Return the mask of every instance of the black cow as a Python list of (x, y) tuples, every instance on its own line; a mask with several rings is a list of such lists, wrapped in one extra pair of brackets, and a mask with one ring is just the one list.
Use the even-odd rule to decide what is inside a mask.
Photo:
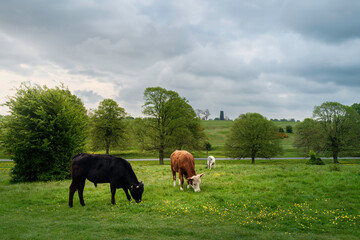
[(70, 186), (69, 197), (69, 206), (73, 207), (73, 197), (77, 189), (81, 205), (84, 206), (83, 192), (86, 179), (87, 179), (94, 183), (96, 188), (97, 183), (110, 183), (111, 193), (111, 203), (115, 205), (115, 194), (117, 188), (123, 188), (128, 200), (132, 200), (127, 190), (130, 190), (131, 195), (136, 202), (140, 202), (141, 200), (144, 189), (144, 184), (138, 180), (129, 162), (124, 159), (110, 155), (88, 154), (84, 153), (73, 156), (71, 168), (72, 182)]

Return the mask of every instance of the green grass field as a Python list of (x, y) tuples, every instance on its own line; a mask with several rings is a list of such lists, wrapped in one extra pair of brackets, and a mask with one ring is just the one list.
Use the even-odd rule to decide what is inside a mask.
[(137, 177), (145, 183), (145, 190), (142, 203), (128, 202), (122, 190), (118, 190), (116, 196), (117, 205), (110, 205), (110, 184), (98, 184), (97, 188), (88, 181), (84, 191), (85, 207), (81, 207), (76, 193), (73, 208), (67, 207), (69, 180), (65, 181), (11, 184), (9, 175), (13, 162), (0, 162), (0, 239), (7, 239), (327, 239), (360, 239), (360, 160), (342, 160), (340, 165), (331, 164), (332, 160), (325, 160), (326, 166), (309, 166), (304, 164), (303, 160), (257, 160), (255, 166), (245, 159), (236, 161), (217, 161), (216, 169), (209, 170), (205, 168), (205, 161), (196, 161), (196, 169), (198, 173), (205, 172), (201, 186), (201, 193), (195, 193), (192, 189), (179, 190), (179, 186), (173, 187), (169, 161), (161, 167), (156, 161), (146, 162), (131, 162)]

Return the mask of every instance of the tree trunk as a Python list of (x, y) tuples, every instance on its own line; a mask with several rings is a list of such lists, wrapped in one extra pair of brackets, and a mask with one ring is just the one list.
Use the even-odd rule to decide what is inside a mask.
[(161, 131), (160, 140), (159, 155), (159, 163), (160, 165), (164, 165), (164, 148), (165, 150), (164, 138), (165, 134), (163, 130)]
[(338, 160), (338, 153), (336, 152), (334, 152), (333, 155), (334, 164), (338, 164), (339, 163)]
[(250, 163), (255, 164), (255, 157), (253, 155), (251, 159), (252, 159), (252, 162)]
[(105, 142), (105, 147), (107, 156), (109, 153), (110, 146), (110, 142), (109, 139), (106, 139)]
[(164, 165), (164, 151), (165, 150), (161, 149), (159, 151), (159, 163), (160, 165)]
[(108, 156), (109, 152), (109, 148), (110, 148), (107, 144), (106, 149), (106, 153)]

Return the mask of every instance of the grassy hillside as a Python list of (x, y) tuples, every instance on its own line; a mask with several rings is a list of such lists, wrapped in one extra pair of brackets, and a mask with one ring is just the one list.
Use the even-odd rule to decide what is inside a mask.
[(334, 165), (327, 161), (325, 166), (309, 166), (298, 160), (264, 161), (258, 160), (254, 166), (248, 161), (218, 161), (215, 169), (209, 170), (205, 168), (205, 161), (196, 162), (196, 171), (205, 173), (201, 185), (201, 192), (197, 193), (190, 189), (179, 190), (179, 186), (173, 187), (169, 161), (165, 161), (165, 165), (161, 166), (154, 162), (131, 162), (137, 177), (145, 183), (145, 190), (142, 203), (128, 202), (123, 191), (119, 189), (116, 194), (117, 206), (110, 205), (110, 184), (99, 184), (96, 189), (91, 182), (87, 182), (84, 192), (86, 207), (81, 207), (77, 194), (74, 198), (74, 207), (70, 209), (67, 204), (70, 181), (9, 184), (9, 174), (12, 163), (0, 162), (0, 227), (1, 239), (153, 239), (322, 239), (358, 239), (360, 232), (360, 189), (358, 184), (360, 180), (360, 160), (348, 160), (339, 165)]
[[(227, 135), (230, 133), (230, 129), (234, 121), (226, 121), (214, 120), (212, 121), (202, 121), (202, 125), (205, 129), (204, 131), (208, 137), (213, 149), (209, 154), (219, 157), (226, 157), (224, 152), (224, 148)], [(294, 133), (286, 133), (290, 137), (280, 140), (284, 150), (284, 153), (275, 157), (298, 157), (302, 155), (293, 147)], [(287, 126), (292, 126), (293, 131), (297, 122), (274, 122), (277, 126), (282, 127), (285, 131)]]

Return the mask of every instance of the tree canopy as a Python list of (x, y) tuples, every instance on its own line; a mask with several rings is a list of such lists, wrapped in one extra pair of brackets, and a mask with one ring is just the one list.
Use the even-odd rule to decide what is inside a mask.
[(195, 112), (186, 99), (179, 96), (179, 94), (173, 91), (158, 87), (153, 87), (145, 89), (144, 96), (145, 103), (143, 106), (143, 113), (149, 117), (142, 120), (138, 119), (137, 122), (136, 130), (139, 141), (141, 141), (142, 147), (148, 150), (155, 150), (159, 152), (159, 161), (161, 165), (163, 163), (165, 152), (184, 148), (190, 149), (200, 147), (201, 143), (205, 136), (200, 125), (200, 119), (197, 118)]
[(359, 140), (360, 128), (360, 115), (356, 112), (354, 108), (346, 106), (336, 102), (325, 102), (319, 106), (315, 106), (313, 113), (313, 117), (319, 124), (322, 136), (321, 147), (323, 152), (327, 153), (331, 153), (333, 157), (334, 163), (338, 163), (338, 158), (339, 154), (345, 152), (354, 147), (358, 147), (360, 139)]
[(295, 132), (296, 132), (293, 145), (302, 152), (305, 157), (309, 154), (310, 150), (312, 150), (316, 153), (318, 153), (322, 151), (322, 142), (324, 137), (320, 127), (320, 123), (310, 118), (306, 118), (306, 119), (295, 126)]
[(94, 150), (101, 149), (105, 149), (108, 155), (110, 151), (110, 147), (116, 147), (124, 144), (126, 136), (126, 125), (124, 120), (126, 116), (125, 109), (119, 106), (114, 100), (110, 99), (105, 99), (99, 103), (99, 107), (92, 112), (90, 117), (91, 121), (91, 131), (90, 129), (91, 144)]
[(70, 163), (73, 155), (82, 151), (85, 144), (87, 124), (87, 119), (86, 110), (81, 100), (70, 92), (68, 89), (62, 86), (51, 89), (46, 87), (34, 86), (22, 84), (15, 96), (10, 98), (5, 105), (9, 107), (10, 111), (10, 115), (2, 122), (2, 136), (1, 140), (4, 147), (11, 155), (15, 163), (12, 173), (13, 181), (41, 181), (57, 179), (63, 179), (70, 176)]
[(280, 137), (277, 126), (273, 122), (268, 120), (260, 114), (256, 113), (246, 113), (237, 118), (234, 122), (229, 135), (227, 139), (225, 147), (227, 152), (227, 155), (231, 157), (238, 158), (251, 157), (253, 163), (255, 163), (255, 158), (258, 157), (270, 158), (282, 152), (282, 149), (280, 145)]

